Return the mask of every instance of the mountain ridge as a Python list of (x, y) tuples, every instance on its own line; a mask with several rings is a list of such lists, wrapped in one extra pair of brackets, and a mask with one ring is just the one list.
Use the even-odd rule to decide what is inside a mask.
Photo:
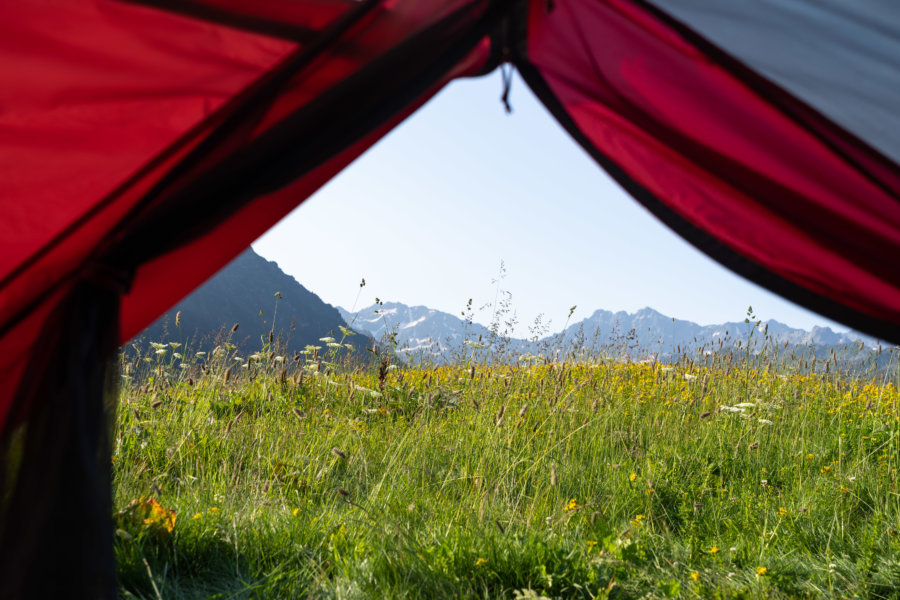
[[(555, 333), (537, 332), (529, 340), (505, 335), (501, 315), (492, 326), (422, 305), (409, 305), (399, 302), (379, 302), (354, 313), (327, 304), (272, 262), (267, 260), (250, 248), (140, 334), (138, 340), (193, 342), (207, 344), (229, 341), (252, 351), (266, 345), (270, 333), (278, 337), (280, 346), (289, 351), (321, 344), (320, 338), (332, 335), (338, 338), (341, 326), (365, 333), (345, 340), (358, 348), (378, 343), (389, 346), (412, 361), (446, 362), (514, 355), (561, 356), (577, 353), (581, 355), (666, 360), (688, 351), (719, 352), (745, 348), (751, 344), (776, 342), (792, 348), (812, 348), (815, 354), (839, 347), (857, 347), (857, 353), (878, 348), (879, 341), (855, 332), (836, 332), (828, 327), (794, 328), (775, 320), (759, 321), (751, 313), (746, 320), (707, 325), (670, 317), (648, 306), (631, 313), (601, 309)], [(238, 331), (230, 332), (234, 323), (240, 324)]]
[[(291, 276), (283, 272), (274, 261), (268, 261), (251, 248), (244, 252), (153, 323), (133, 340), (172, 341), (192, 341), (193, 345), (205, 347), (226, 339), (245, 350), (254, 351), (265, 345), (271, 332), (274, 340), (280, 336), (280, 344), (285, 351), (299, 351), (310, 345), (321, 345), (320, 338), (331, 335), (341, 337), (340, 328), (348, 326), (336, 308), (326, 303)], [(359, 349), (373, 341), (363, 336), (354, 336), (344, 340)]]
[(421, 305), (411, 306), (398, 302), (384, 302), (366, 307), (353, 313), (342, 307), (336, 307), (346, 321), (363, 330), (377, 340), (393, 335), (398, 351), (410, 356), (418, 354), (420, 358), (438, 358), (466, 341), (503, 342), (507, 350), (536, 354), (543, 352), (552, 347), (569, 349), (575, 344), (594, 352), (618, 347), (644, 357), (666, 358), (686, 349), (704, 347), (715, 351), (743, 346), (762, 339), (797, 347), (831, 347), (860, 345), (873, 350), (880, 344), (877, 340), (853, 331), (837, 332), (828, 327), (815, 326), (810, 331), (789, 326), (776, 320), (758, 320), (751, 313), (744, 322), (737, 321), (707, 325), (700, 325), (691, 321), (669, 317), (650, 307), (645, 307), (634, 312), (597, 309), (587, 317), (569, 325), (562, 331), (531, 340), (497, 335), (496, 329)]

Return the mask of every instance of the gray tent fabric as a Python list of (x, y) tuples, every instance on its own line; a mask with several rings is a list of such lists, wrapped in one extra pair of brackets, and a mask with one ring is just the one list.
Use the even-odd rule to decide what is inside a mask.
[(893, 0), (755, 0), (741, 1), (679, 0), (650, 0), (652, 4), (668, 13), (753, 69), (761, 73), (895, 161), (900, 161), (900, 2)]

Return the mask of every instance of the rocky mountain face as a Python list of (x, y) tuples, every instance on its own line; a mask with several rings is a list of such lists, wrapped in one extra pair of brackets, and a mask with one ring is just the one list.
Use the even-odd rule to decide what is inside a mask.
[[(186, 342), (195, 347), (206, 347), (228, 338), (233, 343), (249, 351), (259, 350), (267, 343), (270, 331), (286, 351), (302, 350), (308, 344), (321, 345), (320, 338), (327, 336), (342, 337), (340, 327), (346, 325), (338, 310), (327, 304), (280, 269), (275, 262), (268, 261), (252, 250), (248, 249), (140, 334), (136, 340)], [(364, 336), (354, 336), (345, 340), (360, 348), (371, 342)], [(232, 333), (235, 323), (239, 327)]]
[(765, 343), (807, 347), (830, 347), (857, 346), (861, 343), (866, 347), (874, 348), (879, 344), (876, 340), (855, 332), (835, 332), (827, 327), (815, 327), (810, 331), (791, 327), (775, 320), (761, 321), (749, 318), (745, 321), (703, 326), (690, 321), (671, 318), (649, 307), (630, 314), (623, 311), (614, 313), (610, 311), (598, 310), (582, 321), (572, 325), (563, 332), (553, 337), (555, 343), (569, 344), (577, 342), (590, 348), (623, 348), (664, 357), (685, 350), (701, 349), (715, 351), (742, 346), (759, 346)]
[(712, 325), (703, 325), (666, 316), (651, 308), (645, 308), (633, 313), (598, 310), (585, 319), (569, 326), (562, 332), (535, 341), (494, 336), (489, 328), (425, 306), (408, 306), (397, 301), (370, 306), (354, 313), (338, 308), (345, 320), (383, 343), (390, 344), (410, 358), (443, 362), (455, 360), (461, 356), (474, 357), (490, 355), (489, 347), (502, 346), (503, 353), (510, 356), (526, 354), (549, 357), (576, 355), (628, 357), (637, 360), (647, 359), (670, 360), (681, 354), (736, 352), (755, 352), (778, 345), (782, 352), (805, 356), (828, 356), (832, 350), (858, 361), (878, 349), (878, 341), (855, 332), (835, 332), (827, 327), (815, 327), (810, 331), (791, 327), (774, 320), (735, 322)]
[(489, 329), (477, 323), (468, 322), (456, 316), (423, 306), (408, 306), (396, 301), (372, 305), (354, 313), (341, 307), (337, 308), (344, 320), (354, 328), (364, 332), (383, 344), (393, 345), (400, 355), (422, 359), (434, 360), (449, 359), (452, 353), (464, 350), (466, 340), (476, 341), (490, 338)]

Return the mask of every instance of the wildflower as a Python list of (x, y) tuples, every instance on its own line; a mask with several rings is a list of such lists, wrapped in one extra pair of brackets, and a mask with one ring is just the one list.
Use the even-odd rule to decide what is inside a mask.
[(481, 557), (480, 557), (476, 560), (475, 565), (477, 567), (479, 567), (487, 563), (487, 560)]
[(642, 523), (645, 518), (645, 516), (641, 514), (637, 514), (630, 522), (633, 527), (637, 527), (641, 526)]
[(634, 472), (632, 472), (629, 477), (629, 479), (632, 483), (633, 482), (636, 480), (637, 476), (638, 475)]
[(301, 509), (297, 508), (294, 508), (292, 512), (293, 516), (297, 517)]
[(208, 510), (209, 513), (214, 514), (218, 513), (219, 510), (218, 507), (214, 506), (212, 508), (211, 506)]
[(197, 520), (201, 518), (202, 518), (202, 513), (199, 512), (195, 514), (194, 513), (193, 520)]
[(784, 507), (780, 507), (778, 510), (778, 513), (780, 517), (784, 517), (787, 516), (788, 512)]
[(814, 458), (814, 454), (810, 453), (809, 452), (806, 456), (807, 459), (809, 460), (813, 460)]
[(586, 543), (588, 548), (588, 552), (592, 551), (597, 545), (598, 543), (597, 541), (589, 540)]
[(713, 546), (708, 552), (710, 554), (715, 554), (719, 552), (720, 552), (720, 550), (717, 546)]
[(765, 424), (770, 425), (774, 424), (771, 420), (765, 419), (758, 419), (758, 422), (762, 424)]
[(694, 581), (699, 581), (700, 577), (700, 573), (696, 571), (692, 571), (690, 574), (691, 579)]
[(762, 566), (758, 566), (757, 568), (756, 566), (756, 572), (757, 576), (763, 576), (767, 574), (767, 568)]
[(575, 510), (578, 508), (577, 499), (573, 498), (569, 500), (567, 504), (564, 508), (565, 511), (570, 511)]

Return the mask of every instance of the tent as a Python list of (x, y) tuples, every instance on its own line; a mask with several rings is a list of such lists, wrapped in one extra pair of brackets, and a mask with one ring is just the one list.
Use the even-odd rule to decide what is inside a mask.
[(0, 464), (0, 597), (116, 596), (110, 525), (109, 432), (116, 383), (108, 364), (117, 347), (194, 288), (454, 78), (479, 75), (510, 62), (573, 138), (636, 199), (690, 242), (732, 270), (796, 302), (879, 338), (900, 342), (900, 5), (891, 0), (754, 0), (746, 3), (691, 0), (23, 0), (5, 4), (0, 25)]

